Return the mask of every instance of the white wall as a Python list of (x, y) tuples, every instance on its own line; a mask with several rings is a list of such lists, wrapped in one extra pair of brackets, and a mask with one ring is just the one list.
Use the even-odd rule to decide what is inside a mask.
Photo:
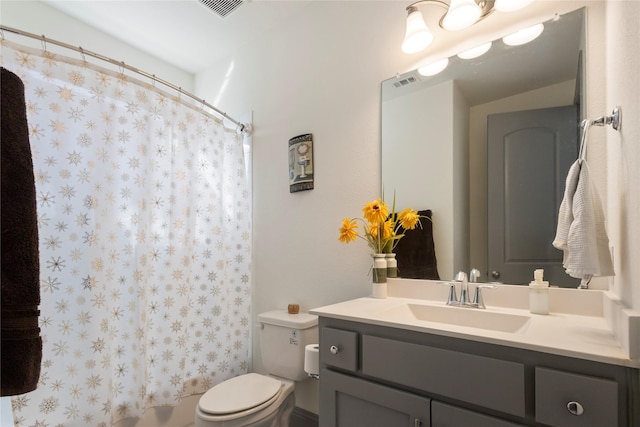
[[(254, 319), (258, 312), (298, 303), (305, 309), (369, 294), (367, 273), (371, 262), (364, 244), (341, 245), (337, 240), (337, 229), (342, 217), (359, 215), (363, 203), (378, 196), (380, 189), (380, 81), (414, 68), (421, 59), (428, 61), (452, 54), (464, 47), (504, 35), (518, 23), (533, 23), (588, 5), (587, 116), (596, 117), (606, 113), (612, 104), (626, 102), (626, 111), (637, 113), (637, 60), (619, 50), (620, 60), (606, 73), (616, 73), (616, 95), (625, 94), (605, 102), (605, 50), (630, 35), (636, 40), (622, 43), (629, 53), (637, 51), (637, 12), (611, 24), (607, 40), (603, 38), (604, 3), (596, 1), (538, 1), (522, 12), (510, 15), (511, 23), (488, 20), (477, 25), (462, 36), (448, 33), (447, 44), (434, 45), (428, 58), (408, 57), (399, 50), (404, 31), (405, 6), (410, 3), (393, 1), (313, 2), (308, 6), (310, 13), (224, 61), (197, 76), (197, 90), (206, 96), (218, 92), (230, 63), (234, 63), (234, 71), (220, 100), (220, 108), (231, 113), (253, 110), (255, 127), (254, 142)], [(630, 164), (638, 164), (638, 124), (629, 120), (619, 137), (625, 136), (624, 152), (629, 158), (625, 176), (619, 184), (620, 199), (613, 202), (621, 212), (610, 219), (619, 230), (616, 240), (625, 254), (620, 258), (616, 287), (628, 305), (640, 308), (638, 284), (639, 266), (631, 264), (640, 257), (638, 205), (639, 171)], [(315, 190), (293, 194), (288, 193), (286, 144), (290, 137), (307, 132), (313, 133), (316, 174)], [(590, 135), (590, 165), (604, 200), (607, 192), (607, 145), (604, 140), (605, 129), (595, 129)], [(297, 389), (298, 405), (313, 411), (317, 410), (316, 387), (308, 384)], [(627, 15), (637, 6), (631, 1), (616, 2), (614, 7), (620, 15)], [(257, 370), (262, 370), (257, 351), (253, 360)], [(616, 68), (621, 62), (629, 67)], [(459, 37), (457, 46), (451, 41)]]
[(609, 127), (606, 130), (608, 197), (606, 211), (610, 239), (614, 249), (614, 267), (617, 275), (613, 281), (612, 288), (626, 304), (640, 311), (640, 71), (640, 28), (640, 1), (608, 1), (606, 11), (606, 100), (603, 106), (604, 114), (609, 114), (615, 106), (621, 106), (623, 121), (621, 131), (617, 132)]

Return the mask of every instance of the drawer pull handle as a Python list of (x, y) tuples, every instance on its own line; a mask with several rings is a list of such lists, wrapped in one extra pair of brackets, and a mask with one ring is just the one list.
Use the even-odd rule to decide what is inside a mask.
[(340, 350), (338, 346), (332, 345), (330, 348), (330, 352), (332, 355), (336, 355), (338, 354)]
[(567, 405), (567, 410), (572, 414), (578, 416), (582, 414), (583, 414), (584, 410), (583, 406), (578, 402), (573, 401), (569, 401)]

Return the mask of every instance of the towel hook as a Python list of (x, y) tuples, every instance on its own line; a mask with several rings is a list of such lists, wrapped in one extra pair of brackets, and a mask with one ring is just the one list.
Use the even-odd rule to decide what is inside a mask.
[(619, 106), (616, 106), (610, 116), (604, 116), (594, 120), (592, 124), (597, 126), (601, 126), (610, 125), (612, 126), (614, 130), (620, 130), (621, 124), (621, 110)]

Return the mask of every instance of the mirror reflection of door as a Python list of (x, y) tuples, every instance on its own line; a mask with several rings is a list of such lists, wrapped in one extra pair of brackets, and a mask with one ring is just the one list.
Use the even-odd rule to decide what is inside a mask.
[(545, 277), (551, 284), (563, 287), (576, 287), (580, 281), (567, 275), (562, 266), (562, 252), (551, 246), (556, 230), (558, 210), (562, 200), (567, 172), (578, 155), (578, 113), (576, 105), (489, 115), (487, 120), (488, 156), (488, 264), (489, 280), (517, 284), (531, 282), (534, 269), (543, 268)]

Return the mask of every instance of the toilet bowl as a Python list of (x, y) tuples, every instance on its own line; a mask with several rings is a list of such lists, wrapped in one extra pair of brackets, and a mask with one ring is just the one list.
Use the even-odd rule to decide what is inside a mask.
[(318, 341), (317, 316), (306, 313), (290, 314), (285, 311), (278, 310), (258, 315), (261, 356), (263, 364), (269, 375), (250, 373), (238, 376), (225, 381), (208, 390), (199, 400), (195, 413), (195, 427), (288, 427), (291, 414), (295, 406), (294, 381), (302, 381), (308, 377), (303, 368), (306, 345)]
[(295, 405), (294, 388), (294, 382), (273, 376), (249, 373), (228, 380), (212, 388), (202, 396), (196, 408), (195, 427), (242, 427), (246, 426), (259, 427), (288, 427), (290, 417)]

